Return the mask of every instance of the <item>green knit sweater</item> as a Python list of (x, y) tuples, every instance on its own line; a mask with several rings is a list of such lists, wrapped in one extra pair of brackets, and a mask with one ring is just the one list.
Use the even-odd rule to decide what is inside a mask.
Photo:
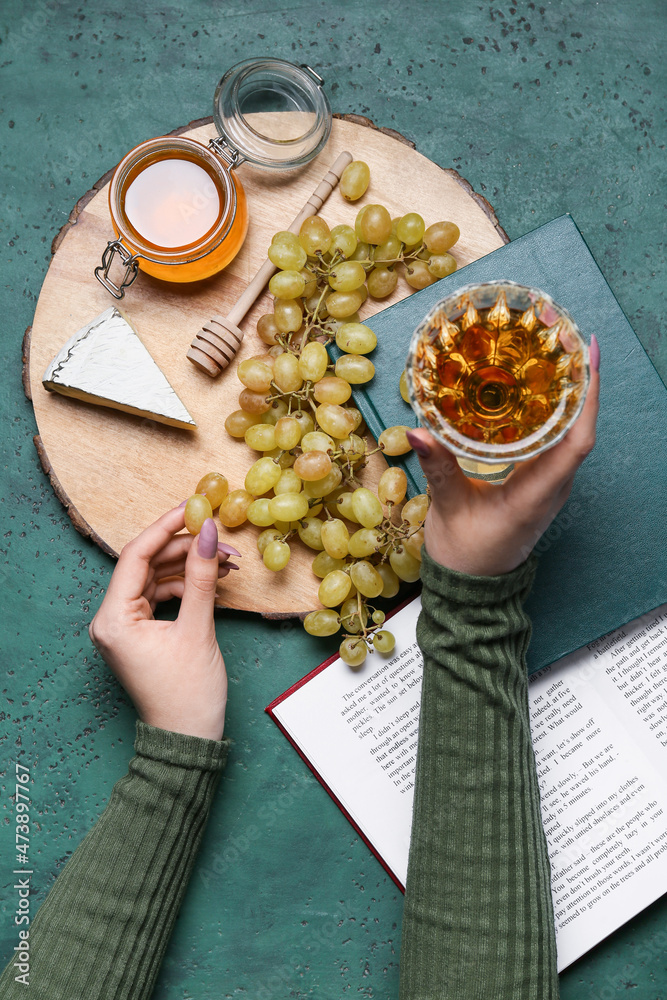
[[(474, 578), (447, 571), (424, 555), (422, 575), (424, 590), (418, 637), (425, 659), (412, 837), (404, 915), (401, 967), (401, 1000), (554, 1000), (558, 995), (548, 861), (540, 817), (538, 789), (529, 730), (524, 657), (531, 626), (521, 608), (535, 572), (532, 561), (501, 578)], [(138, 722), (134, 757), (127, 776), (117, 782), (106, 810), (71, 858), (30, 926), (30, 997), (34, 1000), (145, 1000), (150, 996), (192, 869), (228, 744), (163, 731)], [(27, 996), (11, 960), (0, 980), (0, 999), (9, 1000)]]

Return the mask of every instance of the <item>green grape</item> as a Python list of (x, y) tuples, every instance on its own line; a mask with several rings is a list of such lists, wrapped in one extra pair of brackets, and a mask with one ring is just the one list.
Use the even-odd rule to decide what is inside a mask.
[(460, 236), (460, 232), (459, 228), (456, 224), (449, 222), (437, 222), (427, 228), (423, 237), (425, 245), (430, 252), (438, 255), (443, 254), (451, 248), (458, 240)]
[(295, 473), (293, 469), (289, 468), (282, 471), (279, 479), (273, 488), (276, 495), (284, 493), (299, 493), (302, 488), (302, 481), (299, 476)]
[(366, 324), (346, 322), (336, 332), (336, 344), (344, 352), (357, 355), (364, 355), (370, 353), (377, 345), (377, 336)]
[(258, 319), (257, 324), (257, 331), (258, 335), (263, 342), (268, 345), (273, 346), (277, 345), (277, 338), (281, 335), (275, 323), (274, 314), (265, 314)]
[(389, 557), (390, 565), (400, 580), (407, 582), (414, 582), (420, 578), (421, 565), (420, 561), (413, 556), (401, 545), (396, 549), (391, 551)]
[(371, 528), (360, 528), (351, 535), (348, 545), (349, 549), (349, 554), (355, 558), (364, 558), (373, 554), (378, 551), (385, 541), (384, 533), (378, 531)]
[(324, 432), (337, 439), (348, 437), (353, 430), (353, 420), (345, 408), (337, 404), (324, 402), (319, 404), (315, 414), (317, 422)]
[(278, 520), (274, 522), (274, 526), (279, 530), (281, 536), (285, 536), (289, 533), (297, 530), (299, 522), (283, 521), (278, 521)]
[(394, 269), (383, 266), (377, 266), (368, 276), (367, 283), (368, 291), (372, 297), (378, 299), (383, 298), (389, 295), (395, 290), (398, 280), (398, 274)]
[(273, 375), (273, 371), (271, 366), (255, 359), (247, 359), (239, 364), (237, 368), (237, 375), (239, 379), (246, 387), (255, 392), (265, 393), (269, 390)]
[(397, 224), (396, 231), (396, 235), (401, 242), (409, 246), (419, 244), (424, 236), (425, 228), (425, 224), (423, 218), (417, 213), (411, 212), (404, 215)]
[(239, 489), (229, 493), (224, 499), (220, 505), (218, 515), (222, 524), (227, 527), (236, 527), (243, 523), (247, 518), (247, 510), (255, 498), (251, 493), (244, 489)]
[(383, 580), (383, 588), (380, 597), (389, 599), (394, 597), (398, 594), (400, 587), (400, 582), (398, 577), (389, 564), (385, 562), (377, 565), (376, 568)]
[(312, 563), (312, 570), (314, 574), (321, 579), (325, 578), (328, 574), (334, 571), (338, 571), (343, 569), (345, 565), (344, 560), (338, 559), (334, 559), (324, 551), (322, 545), (322, 549), (314, 559)]
[(414, 429), (404, 425), (396, 425), (384, 430), (380, 435), (378, 439), (378, 443), (383, 449), (385, 454), (391, 456), (397, 456), (405, 454), (413, 449), (407, 438), (407, 431)]
[(352, 392), (349, 382), (337, 376), (327, 376), (316, 383), (314, 387), (314, 396), (316, 401), (320, 403), (342, 404), (350, 398)]
[(317, 292), (317, 276), (312, 271), (305, 267), (300, 270), (300, 273), (304, 280), (304, 290), (301, 297), (308, 298)]
[(245, 488), (249, 494), (252, 494), (253, 499), (266, 493), (273, 488), (280, 478), (282, 471), (279, 465), (274, 462), (272, 458), (265, 456), (256, 461), (250, 468), (247, 473), (245, 479)]
[[(299, 536), (302, 542), (315, 551), (321, 552), (324, 548), (321, 537), (321, 530), (323, 522), (315, 516), (309, 516), (300, 520), (297, 530)], [(327, 569), (323, 576), (331, 570)]]
[(401, 375), (399, 381), (399, 391), (402, 398), (406, 403), (410, 404), (410, 400), (409, 396), (407, 371), (405, 369)]
[(339, 448), (345, 455), (348, 460), (354, 465), (358, 464), (364, 457), (366, 453), (366, 442), (359, 436), (353, 433), (346, 438), (339, 441)]
[(206, 474), (199, 482), (195, 490), (195, 494), (205, 495), (211, 506), (212, 510), (216, 509), (227, 494), (229, 490), (228, 482), (225, 476), (219, 473), (210, 472)]
[(368, 650), (365, 639), (353, 637), (344, 639), (339, 648), (339, 656), (348, 666), (357, 667), (361, 665), (366, 659)]
[(335, 607), (342, 603), (349, 594), (351, 583), (350, 576), (341, 570), (337, 569), (328, 573), (324, 578), (318, 589), (318, 596), (320, 603), (326, 607)]
[(328, 279), (329, 284), (335, 291), (346, 292), (351, 292), (358, 288), (365, 282), (366, 274), (364, 267), (360, 262), (354, 261), (344, 261), (334, 266), (336, 267), (330, 272)]
[(337, 320), (345, 320), (350, 321), (350, 318), (358, 312), (359, 308), (364, 300), (361, 289), (357, 289), (351, 292), (332, 292), (327, 299), (327, 310), (332, 317)]
[(348, 259), (363, 262), (369, 260), (371, 256), (371, 249), (370, 244), (360, 239), (356, 233), (354, 238), (358, 238), (356, 249)]
[[(304, 484), (304, 493), (311, 498), (321, 498), (326, 496), (331, 492), (338, 487), (342, 479), (342, 472), (338, 466), (333, 465), (330, 471), (321, 479), (314, 481), (306, 481)], [(312, 455), (317, 453), (308, 453)]]
[(329, 473), (332, 467), (331, 459), (327, 453), (319, 450), (305, 452), (298, 457), (294, 464), (294, 470), (299, 477), (307, 483), (312, 482), (319, 481)]
[(372, 620), (375, 624), (380, 625), (384, 623), (386, 617), (385, 612), (379, 609), (375, 609), (372, 614)]
[(358, 215), (358, 226), (357, 235), (362, 241), (377, 245), (386, 241), (391, 235), (391, 218), (386, 208), (381, 205), (374, 204), (365, 206)]
[(436, 280), (430, 272), (427, 263), (418, 259), (409, 262), (406, 267), (405, 279), (410, 286), (416, 289), (421, 289), (426, 287), (431, 284)]
[(322, 523), (321, 538), (325, 550), (332, 558), (343, 559), (347, 556), (348, 552), (349, 531), (343, 521), (337, 518), (333, 518)]
[(345, 519), (355, 523), (359, 523), (353, 508), (352, 499), (353, 495), (352, 492), (344, 491), (337, 498), (337, 510)]
[(329, 636), (334, 634), (340, 630), (340, 622), (337, 614), (334, 610), (324, 609), (312, 612), (307, 615), (303, 621), (303, 625), (306, 632), (312, 635), (320, 637)]
[(367, 528), (372, 528), (380, 524), (383, 519), (383, 514), (382, 507), (379, 500), (369, 489), (361, 487), (355, 490), (352, 494), (352, 504), (356, 519), (361, 524)]
[(298, 411), (291, 413), (292, 417), (297, 421), (302, 431), (302, 438), (314, 429), (314, 421), (310, 414), (305, 411), (298, 410)]
[(273, 374), (274, 381), (281, 391), (287, 393), (296, 392), (302, 387), (303, 379), (300, 373), (298, 361), (294, 354), (289, 353), (285, 353), (276, 359)]
[(385, 654), (392, 652), (396, 644), (395, 636), (390, 632), (385, 630), (382, 630), (375, 633), (373, 637), (373, 645), (378, 652)]
[(340, 613), (341, 623), (345, 631), (357, 634), (363, 630), (366, 626), (368, 621), (368, 609), (365, 602), (361, 602), (361, 616), (359, 613), (359, 602), (356, 596), (345, 600), (341, 606)]
[(364, 596), (370, 598), (378, 597), (381, 593), (384, 585), (382, 578), (372, 564), (366, 560), (360, 560), (353, 563), (350, 569), (350, 577), (359, 592)]
[(263, 452), (267, 451), (271, 451), (276, 447), (275, 432), (274, 424), (269, 423), (259, 423), (248, 428), (245, 435), (245, 441), (248, 446), (254, 450)]
[(396, 236), (392, 234), (382, 243), (372, 248), (371, 255), (371, 259), (379, 263), (383, 262), (394, 261), (401, 256), (401, 242)]
[(212, 507), (207, 497), (199, 494), (195, 494), (187, 500), (185, 507), (185, 526), (189, 533), (193, 535), (199, 534), (204, 521), (212, 517)]
[(288, 333), (297, 331), (301, 327), (303, 320), (303, 312), (300, 300), (296, 299), (276, 299), (274, 306), (274, 321), (276, 326), (281, 333)]
[(266, 567), (272, 571), (277, 572), (285, 568), (289, 561), (291, 553), (289, 545), (284, 541), (274, 540), (269, 542), (264, 550), (262, 558)]
[(430, 503), (429, 498), (426, 494), (418, 494), (407, 502), (402, 509), (401, 515), (403, 520), (414, 526), (422, 525), (427, 514)]
[(347, 407), (346, 410), (348, 416), (353, 422), (352, 432), (360, 430), (363, 420), (362, 416), (360, 412), (357, 408), (351, 407)]
[(295, 455), (291, 452), (285, 452), (278, 448), (277, 448), (272, 451), (265, 453), (268, 457), (272, 458), (279, 467), (281, 471), (289, 469), (292, 467), (295, 461)]
[(303, 492), (299, 493), (285, 493), (277, 495), (269, 501), (269, 510), (274, 521), (297, 521), (307, 515), (309, 508), (307, 496)]
[(437, 279), (443, 278), (457, 270), (457, 263), (454, 257), (448, 253), (440, 255), (435, 255), (430, 258), (427, 265), (430, 274)]
[(330, 251), (332, 254), (337, 250), (346, 258), (350, 257), (356, 249), (358, 241), (353, 228), (348, 225), (341, 224), (331, 228), (331, 239)]
[(239, 403), (241, 410), (249, 414), (256, 414), (261, 415), (270, 409), (271, 403), (268, 399), (265, 393), (258, 393), (246, 388), (241, 391), (239, 398)]
[(280, 538), (281, 534), (279, 530), (274, 527), (272, 528), (268, 528), (260, 533), (257, 539), (257, 547), (260, 554), (262, 556), (267, 546), (270, 542)]
[(377, 490), (380, 501), (385, 504), (396, 504), (400, 503), (404, 500), (407, 490), (407, 477), (405, 472), (401, 469), (397, 467), (388, 467), (383, 473), (379, 481)]
[(408, 537), (404, 541), (405, 547), (409, 554), (421, 562), (422, 560), (422, 547), (424, 543), (424, 529), (420, 528), (415, 531)]
[(296, 299), (300, 297), (304, 294), (305, 282), (303, 275), (297, 270), (289, 269), (280, 271), (273, 275), (269, 282), (269, 290), (276, 298), (281, 300)]
[(252, 524), (257, 526), (266, 527), (274, 524), (275, 518), (270, 512), (269, 508), (270, 500), (267, 498), (260, 498), (252, 502), (249, 506), (247, 512), (247, 518)]
[(363, 161), (352, 161), (343, 171), (339, 184), (339, 190), (343, 197), (348, 201), (357, 201), (367, 190), (370, 180), (370, 170), (368, 164)]
[[(368, 205), (364, 205), (358, 212), (355, 219), (354, 230), (355, 228), (355, 235), (358, 241), (358, 247), (362, 243), (368, 243), (362, 235), (361, 224), (364, 216), (369, 207)], [(352, 259), (358, 259), (354, 254)], [(371, 252), (370, 245), (369, 247), (369, 257)]]
[(271, 245), (278, 244), (298, 244), (298, 239), (297, 235), (289, 230), (283, 230), (277, 232), (272, 236)]
[(317, 451), (328, 452), (333, 453), (336, 448), (333, 438), (321, 431), (311, 431), (304, 435), (301, 441), (301, 446), (302, 452)]
[(227, 432), (233, 437), (240, 438), (244, 436), (247, 429), (254, 424), (261, 422), (262, 417), (260, 413), (250, 413), (240, 409), (229, 414), (225, 421), (224, 425)]
[(301, 226), (298, 239), (300, 244), (309, 256), (313, 256), (319, 253), (325, 254), (329, 249), (331, 245), (331, 233), (328, 225), (323, 219), (317, 216), (313, 216), (306, 219)]
[(294, 243), (280, 242), (273, 243), (268, 251), (268, 257), (275, 266), (283, 269), (299, 271), (306, 264), (307, 256), (305, 249), (299, 243), (295, 236)]
[(298, 422), (291, 416), (283, 416), (275, 423), (275, 442), (277, 447), (288, 451), (296, 447), (301, 439), (301, 428)]
[(299, 373), (304, 380), (316, 382), (323, 378), (326, 373), (329, 362), (329, 356), (325, 346), (321, 343), (317, 341), (313, 341), (306, 344), (301, 353), (298, 360)]
[(275, 427), (280, 419), (286, 415), (288, 411), (288, 406), (284, 399), (276, 399), (271, 402), (269, 409), (261, 415), (261, 422), (271, 424)]
[(328, 302), (328, 297), (330, 290), (327, 286), (323, 294), (318, 289), (304, 300), (304, 303), (307, 311), (317, 317), (318, 320), (325, 320), (329, 315), (327, 306)]

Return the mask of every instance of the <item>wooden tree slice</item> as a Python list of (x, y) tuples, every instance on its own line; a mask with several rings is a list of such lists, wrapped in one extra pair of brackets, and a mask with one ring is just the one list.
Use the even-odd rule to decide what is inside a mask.
[[(382, 202), (394, 217), (412, 209), (421, 213), (428, 224), (444, 218), (458, 223), (462, 236), (454, 251), (460, 267), (509, 242), (490, 205), (453, 170), (444, 170), (418, 153), (407, 139), (358, 116), (335, 117), (330, 142), (318, 159), (296, 172), (267, 173), (244, 163), (237, 171), (248, 196), (251, 218), (247, 239), (237, 258), (219, 275), (193, 285), (167, 284), (140, 273), (122, 305), (147, 348), (197, 422), (197, 431), (181, 430), (45, 391), (40, 379), (67, 338), (115, 302), (92, 275), (108, 240), (113, 237), (108, 208), (109, 171), (77, 202), (67, 223), (52, 243), (53, 258), (43, 284), (32, 325), (24, 341), (24, 386), (33, 403), (39, 434), (34, 438), (43, 467), (76, 528), (112, 556), (161, 513), (189, 496), (204, 473), (217, 470), (227, 476), (231, 489), (242, 487), (247, 470), (258, 455), (226, 433), (223, 420), (237, 407), (241, 385), (236, 376), (236, 362), (266, 350), (255, 332), (258, 317), (273, 310), (268, 292), (261, 296), (242, 324), (245, 336), (234, 363), (215, 380), (197, 370), (185, 356), (193, 337), (212, 314), (226, 315), (266, 256), (273, 233), (285, 227), (296, 214), (328, 167), (345, 148), (370, 164), (372, 182), (362, 201), (351, 205), (335, 190), (320, 214), (331, 224), (352, 223), (362, 203)], [(296, 542), (288, 568), (276, 575), (265, 568), (255, 548), (258, 529), (248, 524), (232, 530), (220, 527), (220, 536), (243, 552), (242, 571), (231, 574), (220, 587), (219, 604), (232, 608), (254, 611), (270, 617), (295, 616), (317, 607), (318, 580), (310, 570), (313, 552)], [(216, 132), (208, 118), (175, 131), (206, 143)], [(364, 319), (409, 293), (402, 279), (392, 297), (381, 301), (367, 300), (361, 310)], [(363, 475), (365, 484), (374, 485), (386, 466), (382, 456), (374, 455)]]

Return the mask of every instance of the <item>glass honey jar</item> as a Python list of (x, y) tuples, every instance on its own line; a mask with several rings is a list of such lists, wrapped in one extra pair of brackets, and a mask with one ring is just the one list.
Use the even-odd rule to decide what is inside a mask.
[[(233, 66), (220, 80), (214, 95), (214, 120), (218, 134), (207, 144), (185, 137), (167, 136), (144, 141), (129, 152), (114, 171), (109, 190), (109, 209), (116, 238), (108, 243), (94, 276), (119, 300), (140, 271), (169, 282), (192, 282), (212, 276), (227, 266), (240, 250), (248, 228), (248, 204), (236, 167), (245, 162), (267, 171), (297, 168), (312, 160), (326, 144), (331, 130), (331, 109), (323, 88), (323, 79), (308, 66), (298, 66), (281, 59), (250, 59)], [(110, 274), (119, 261), (124, 271), (117, 279)]]

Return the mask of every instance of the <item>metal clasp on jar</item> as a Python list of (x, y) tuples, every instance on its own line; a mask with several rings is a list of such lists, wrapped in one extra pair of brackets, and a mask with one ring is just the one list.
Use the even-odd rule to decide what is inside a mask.
[[(124, 297), (125, 289), (131, 285), (137, 277), (139, 254), (133, 254), (118, 240), (109, 241), (102, 257), (102, 262), (94, 271), (97, 280), (116, 298), (120, 300)], [(126, 269), (120, 284), (115, 283), (108, 275), (117, 253)]]
[(230, 169), (234, 169), (247, 159), (236, 149), (228, 144), (224, 137), (220, 136), (216, 136), (209, 141), (208, 146), (211, 149), (217, 154), (229, 165)]

